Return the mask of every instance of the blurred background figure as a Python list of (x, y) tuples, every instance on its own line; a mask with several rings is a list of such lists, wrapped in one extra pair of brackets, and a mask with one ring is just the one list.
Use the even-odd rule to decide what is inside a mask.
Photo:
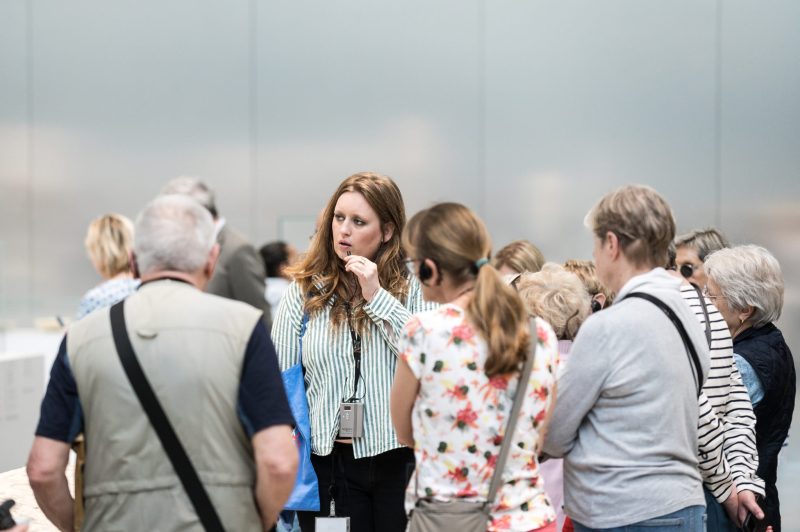
[(694, 230), (675, 238), (674, 242), (675, 248), (675, 266), (678, 272), (691, 283), (695, 284), (701, 289), (705, 288), (707, 279), (703, 264), (707, 256), (718, 250), (729, 247), (727, 239), (717, 230), (712, 228), (701, 230)]
[(483, 221), (462, 204), (442, 203), (420, 212), (410, 220), (403, 241), (410, 258), (408, 262), (421, 284), (425, 300), (443, 304), (437, 309), (417, 314), (409, 321), (399, 339), (399, 361), (392, 392), (392, 419), (401, 442), (415, 449), (417, 467), (406, 493), (406, 509), (411, 512), (420, 498), (444, 501), (486, 501), (490, 483), (516, 391), (520, 383), (520, 370), (531, 355), (531, 342), (538, 342), (533, 368), (525, 385), (524, 400), (499, 489), (492, 508), (490, 530), (555, 530), (556, 515), (542, 485), (537, 457), (547, 422), (547, 414), (554, 399), (556, 366), (558, 358), (556, 337), (551, 327), (541, 318), (535, 318), (537, 337), (531, 339), (528, 313), (521, 300), (489, 263), (491, 242)]
[[(558, 340), (559, 364), (559, 372), (563, 369), (566, 363), (572, 343), (581, 325), (591, 313), (589, 295), (581, 280), (573, 273), (554, 263), (546, 263), (538, 273), (523, 273), (517, 284), (517, 289), (529, 313), (543, 319), (552, 326)], [(563, 508), (564, 497), (563, 490), (563, 460), (554, 458), (541, 463), (540, 467), (544, 481), (544, 487), (557, 513), (557, 527), (561, 530), (566, 518)]]
[(753, 405), (756, 418), (756, 443), (759, 461), (757, 475), (765, 481), (765, 500), (763, 505), (766, 522), (777, 532), (781, 531), (781, 520), (778, 493), (776, 486), (778, 455), (788, 436), (794, 409), (796, 389), (796, 372), (791, 352), (781, 332), (774, 323), (781, 315), (784, 297), (784, 281), (779, 263), (769, 251), (760, 246), (746, 245), (720, 250), (708, 256), (704, 266), (707, 277), (706, 293), (709, 299), (716, 305), (726, 322), (733, 338), (734, 357)]
[[(524, 272), (538, 272), (542, 267), (545, 262), (544, 255), (535, 245), (528, 241), (524, 240), (518, 240), (510, 243), (499, 250), (494, 256), (492, 260), (492, 264), (502, 276), (515, 276)], [(515, 284), (512, 278), (511, 284)]]
[(564, 264), (564, 268), (568, 271), (574, 273), (582, 282), (587, 291), (590, 298), (591, 311), (596, 312), (608, 307), (613, 303), (614, 293), (608, 288), (602, 284), (597, 274), (594, 262), (590, 260), (585, 260), (569, 259)]
[(265, 298), (270, 307), (272, 317), (276, 315), (279, 303), (289, 285), (291, 278), (285, 270), (294, 263), (297, 257), (297, 251), (293, 246), (283, 241), (276, 241), (265, 244), (258, 250), (264, 263), (266, 271), (266, 281)]
[(90, 223), (85, 240), (85, 246), (91, 262), (95, 269), (104, 279), (102, 283), (88, 291), (81, 300), (77, 316), (78, 320), (94, 310), (112, 305), (130, 295), (139, 286), (139, 281), (135, 279), (129, 255), (133, 245), (133, 224), (126, 216), (112, 213), (101, 216)]
[(162, 195), (179, 194), (188, 196), (198, 202), (210, 212), (216, 225), (217, 241), (220, 246), (220, 254), (212, 277), (206, 288), (206, 292), (247, 303), (262, 311), (262, 318), (268, 330), (271, 330), (272, 316), (265, 298), (265, 275), (263, 263), (254, 247), (245, 236), (228, 225), (224, 217), (219, 216), (216, 205), (214, 191), (206, 184), (195, 177), (181, 176), (170, 181), (161, 191)]

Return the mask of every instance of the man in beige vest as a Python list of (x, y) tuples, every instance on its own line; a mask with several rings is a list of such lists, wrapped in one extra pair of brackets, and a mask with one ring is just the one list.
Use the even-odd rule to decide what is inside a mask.
[[(124, 301), (128, 334), (139, 362), (227, 530), (259, 531), (271, 528), (294, 485), (298, 456), (292, 437), (293, 418), (284, 391), (273, 346), (258, 310), (249, 305), (202, 292), (214, 269), (218, 252), (211, 215), (193, 200), (176, 194), (158, 197), (137, 217), (133, 257), (142, 281), (141, 287)], [(71, 443), (78, 432), (85, 433), (86, 455), (84, 486), (86, 530), (119, 531), (201, 531), (202, 525), (129, 382), (114, 347), (108, 308), (94, 313), (69, 327), (54, 364), (28, 464), (28, 473), (36, 498), (47, 517), (62, 530), (72, 529), (73, 505), (65, 475)]]

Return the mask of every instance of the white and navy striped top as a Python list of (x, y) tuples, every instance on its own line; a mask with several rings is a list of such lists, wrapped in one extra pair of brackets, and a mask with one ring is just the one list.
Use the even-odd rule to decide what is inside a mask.
[[(727, 324), (717, 309), (709, 300), (705, 299), (709, 319), (711, 334), (710, 356), (711, 362), (708, 376), (703, 388), (704, 394), (723, 431), (721, 437), (717, 434), (712, 437), (711, 425), (702, 413), (709, 409), (701, 404), (701, 425), (698, 435), (700, 441), (701, 459), (700, 465), (706, 486), (721, 503), (727, 496), (727, 484), (702, 471), (716, 462), (721, 447), (724, 459), (729, 465), (732, 478), (738, 491), (748, 490), (764, 495), (764, 481), (756, 476), (758, 458), (755, 442), (755, 418), (748, 394), (732, 356), (733, 350), (731, 337)], [(697, 291), (691, 285), (685, 284), (681, 288), (681, 295), (697, 316), (704, 328), (706, 321)]]
[[(424, 302), (418, 280), (413, 276), (409, 282), (408, 296), (404, 305), (382, 288), (364, 308), (369, 318), (366, 331), (362, 335), (361, 378), (358, 385), (358, 395), (364, 404), (364, 436), (353, 440), (354, 458), (370, 457), (400, 447), (391, 421), (390, 410), (390, 394), (397, 361), (396, 340), (412, 314), (436, 307)], [(340, 403), (352, 397), (355, 365), (350, 331), (346, 324), (334, 328), (331, 318), (331, 304), (311, 315), (302, 342), (302, 356), (308, 397), (312, 440), (312, 453), (319, 455), (328, 455), (338, 434), (338, 415)], [(294, 282), (288, 287), (274, 319), (272, 333), (281, 371), (297, 364), (299, 357), (299, 335), (304, 312), (304, 296), (299, 285)]]

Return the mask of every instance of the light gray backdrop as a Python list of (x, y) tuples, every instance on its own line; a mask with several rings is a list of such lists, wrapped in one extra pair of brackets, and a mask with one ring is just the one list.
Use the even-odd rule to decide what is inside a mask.
[[(404, 192), (409, 213), (440, 199), (466, 202), (485, 218), (498, 246), (514, 238), (529, 238), (552, 260), (590, 256), (591, 240), (581, 223), (585, 212), (604, 192), (628, 182), (648, 183), (664, 193), (675, 209), (681, 231), (716, 224), (736, 243), (755, 242), (769, 247), (782, 263), (787, 284), (785, 314), (779, 323), (797, 354), (800, 347), (800, 3), (793, 0), (550, 1), (462, 0), (379, 2), (359, 0), (324, 2), (233, 0), (222, 2), (197, 1), (3, 0), (0, 4), (0, 319), (22, 326), (38, 315), (73, 315), (82, 292), (99, 281), (84, 255), (82, 240), (90, 219), (110, 210), (132, 216), (170, 178), (180, 174), (200, 175), (217, 189), (220, 212), (258, 244), (280, 236), (302, 243), (315, 215), (342, 177), (364, 169), (393, 175)], [(800, 509), (787, 502), (800, 499), (800, 431), (796, 430), (781, 475), (787, 530), (800, 530)]]

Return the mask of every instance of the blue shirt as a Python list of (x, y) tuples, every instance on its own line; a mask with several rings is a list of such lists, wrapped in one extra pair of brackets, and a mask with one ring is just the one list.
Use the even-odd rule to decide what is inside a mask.
[[(259, 431), (274, 425), (295, 425), (284, 390), (274, 347), (262, 321), (255, 326), (246, 348), (238, 394), (237, 411), (245, 432), (251, 437)], [(83, 429), (83, 415), (78, 395), (77, 385), (70, 367), (65, 336), (61, 343), (58, 353), (51, 370), (50, 380), (42, 403), (39, 423), (35, 434), (70, 444)]]
[(760, 380), (757, 374), (750, 364), (741, 356), (733, 352), (733, 354), (736, 364), (751, 401), (753, 408), (764, 398), (764, 391)]

